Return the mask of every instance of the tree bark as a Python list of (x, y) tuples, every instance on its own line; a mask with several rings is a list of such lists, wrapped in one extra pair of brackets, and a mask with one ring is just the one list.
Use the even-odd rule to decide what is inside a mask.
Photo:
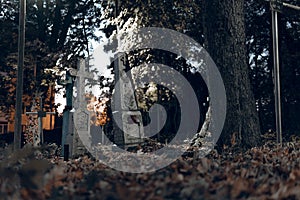
[(247, 61), (245, 41), (244, 5), (244, 1), (240, 0), (210, 0), (204, 2), (205, 13), (204, 24), (206, 35), (206, 43), (208, 52), (215, 62), (222, 76), (225, 86), (227, 98), (227, 113), (224, 127), (221, 136), (218, 141), (218, 147), (222, 148), (225, 145), (237, 145), (243, 148), (249, 148), (260, 144), (260, 132), (258, 116), (255, 105), (255, 102), (250, 83), (249, 72)]

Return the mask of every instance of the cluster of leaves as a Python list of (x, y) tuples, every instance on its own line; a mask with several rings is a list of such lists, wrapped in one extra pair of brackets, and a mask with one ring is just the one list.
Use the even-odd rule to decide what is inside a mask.
[[(0, 175), (1, 194), (10, 197), (29, 199), (35, 198), (44, 199), (53, 198), (57, 199), (70, 198), (82, 199), (87, 198), (116, 199), (232, 199), (298, 199), (300, 195), (299, 190), (300, 180), (299, 157), (300, 151), (299, 140), (296, 136), (289, 142), (285, 143), (283, 147), (279, 148), (272, 142), (273, 134), (263, 146), (254, 148), (244, 152), (233, 151), (229, 148), (225, 153), (221, 155), (214, 151), (205, 157), (201, 158), (185, 156), (179, 159), (168, 166), (155, 172), (143, 174), (133, 174), (116, 171), (87, 156), (83, 156), (66, 162), (55, 156), (55, 147), (51, 146), (40, 150), (27, 148), (18, 154), (13, 154), (5, 158), (5, 152), (1, 158), (1, 162)], [(139, 164), (147, 165), (147, 161)], [(136, 166), (131, 162), (132, 167)]]

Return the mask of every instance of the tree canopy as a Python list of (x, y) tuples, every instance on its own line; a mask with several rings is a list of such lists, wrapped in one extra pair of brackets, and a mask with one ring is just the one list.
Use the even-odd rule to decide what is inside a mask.
[[(24, 80), (24, 96), (31, 94), (37, 91), (45, 93), (49, 85), (53, 85), (56, 80), (61, 79), (60, 72), (69, 67), (76, 64), (78, 57), (83, 57), (89, 52), (89, 39), (99, 40), (94, 32), (100, 25), (100, 20), (98, 16), (101, 14), (101, 8), (96, 1), (86, 0), (79, 1), (63, 0), (50, 0), (40, 1), (29, 0), (27, 4), (26, 31), (25, 61)], [(1, 105), (4, 110), (8, 108), (14, 103), (14, 83), (16, 79), (18, 19), (19, 6), (18, 1), (3, 1), (1, 3), (1, 13), (0, 20), (1, 34), (0, 38), (1, 52), (0, 59), (1, 83)]]

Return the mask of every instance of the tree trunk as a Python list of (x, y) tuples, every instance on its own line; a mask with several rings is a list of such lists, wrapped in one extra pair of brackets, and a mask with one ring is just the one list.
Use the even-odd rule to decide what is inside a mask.
[(249, 72), (247, 61), (245, 41), (244, 7), (244, 1), (232, 0), (209, 0), (204, 3), (205, 12), (204, 23), (205, 28), (207, 49), (213, 59), (218, 67), (222, 76), (225, 86), (227, 98), (227, 113), (224, 128), (218, 142), (218, 147), (222, 148), (225, 145), (234, 144), (244, 148), (248, 148), (259, 145), (260, 141), (260, 132), (258, 116), (255, 105), (255, 102), (250, 83)]

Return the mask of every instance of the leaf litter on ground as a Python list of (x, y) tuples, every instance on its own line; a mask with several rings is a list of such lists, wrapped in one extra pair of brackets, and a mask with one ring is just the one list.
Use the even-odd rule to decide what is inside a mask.
[[(185, 154), (165, 168), (149, 173), (137, 173), (137, 174), (122, 172), (112, 169), (98, 161), (89, 155), (85, 155), (65, 161), (57, 155), (57, 151), (48, 146), (35, 149), (27, 147), (16, 153), (4, 148), (1, 152), (0, 177), (0, 194), (7, 199), (125, 199), (143, 199), (147, 200), (172, 199), (271, 199), (300, 199), (300, 141), (294, 137), (288, 142), (284, 143), (283, 147), (278, 147), (270, 140), (266, 140), (263, 146), (250, 149), (244, 152), (229, 148), (221, 154), (214, 150), (204, 157), (195, 157), (193, 153)], [(106, 155), (111, 157), (112, 163), (116, 155)]]

